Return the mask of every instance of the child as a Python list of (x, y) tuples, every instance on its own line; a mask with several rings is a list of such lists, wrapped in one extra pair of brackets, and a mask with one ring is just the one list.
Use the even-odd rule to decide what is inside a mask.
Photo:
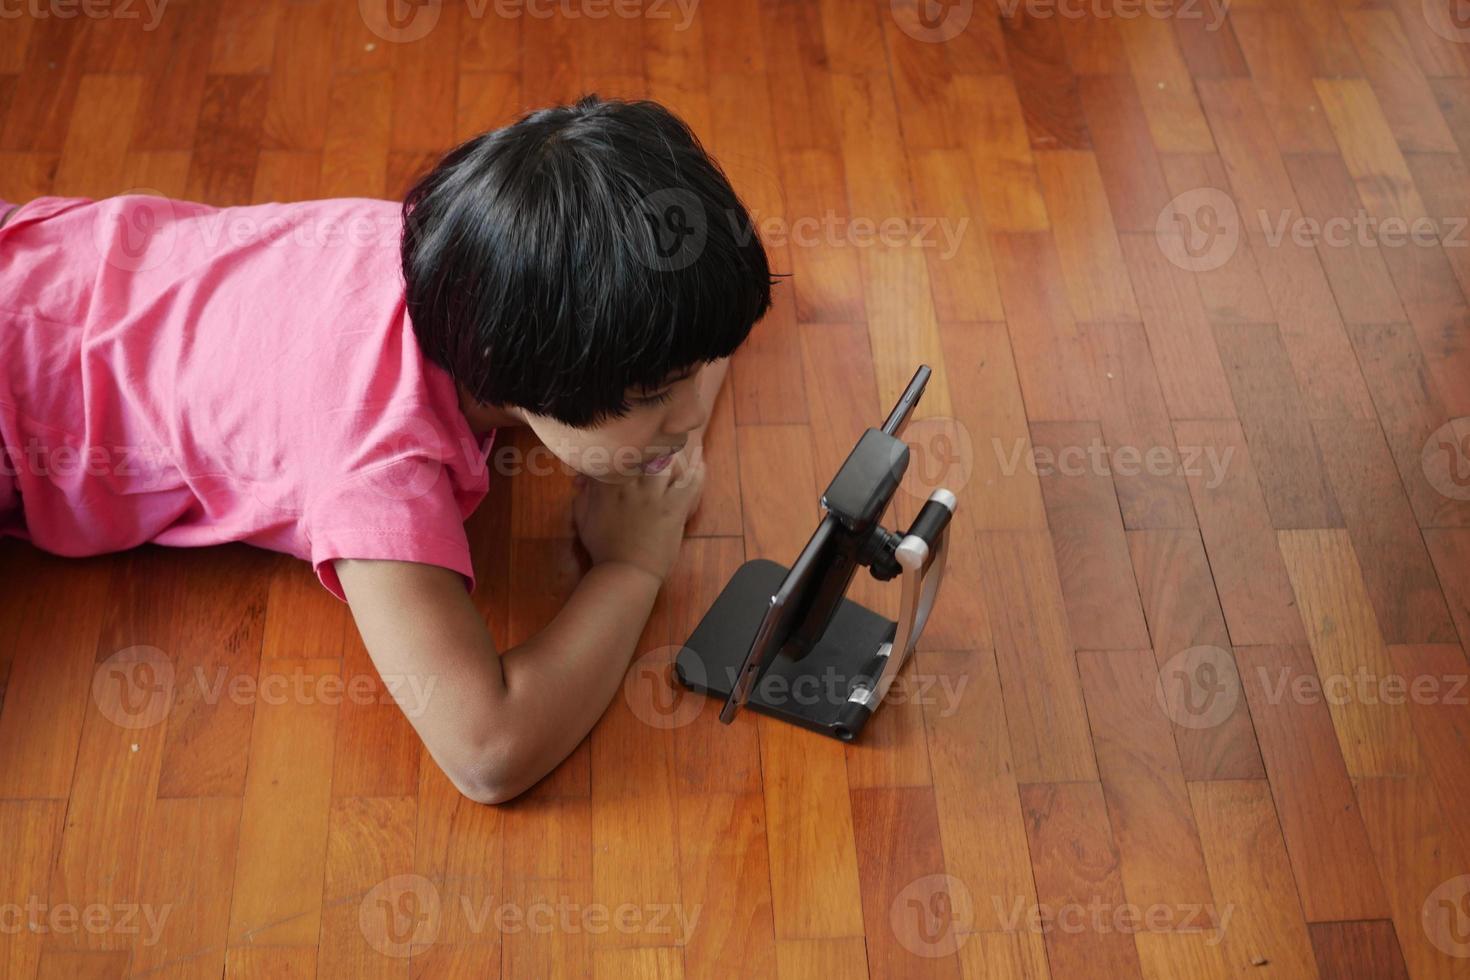
[[(434, 759), (465, 796), (490, 804), (511, 799), (538, 781), (577, 746), (615, 694), (704, 484), (697, 444), (729, 357), (769, 308), (772, 275), (745, 208), (688, 128), (659, 104), (587, 98), (537, 112), (455, 148), (398, 203), (356, 198), (221, 209), (149, 195), (34, 199), (9, 214), (0, 235), (0, 531), (61, 555), (99, 554), (149, 542), (190, 547), (237, 540), (307, 558), (329, 591), (346, 601), (379, 672), (433, 679), (431, 702), (410, 718)], [(468, 594), (475, 584), (463, 522), (488, 491), (488, 455), (499, 427), (526, 425), (579, 477), (573, 524), (594, 563), (558, 615), (534, 638), (500, 655)]]

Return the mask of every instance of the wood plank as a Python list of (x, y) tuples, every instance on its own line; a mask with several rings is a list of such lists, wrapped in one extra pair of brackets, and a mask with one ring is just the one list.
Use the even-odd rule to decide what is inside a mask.
[(139, 893), (141, 923), (130, 966), (133, 971), (197, 971), (199, 975), (218, 975), (224, 971), (233, 866), (220, 857), (236, 852), (242, 801), (227, 797), (206, 799), (160, 800), (150, 814), (150, 823), (141, 831), (151, 860), (144, 861)]
[(1174, 425), (1182, 455), (1194, 455), (1196, 466), (1185, 471), (1230, 639), (1237, 645), (1292, 643), (1305, 638), (1270, 524), (1268, 512), (1240, 425), (1233, 422), (1185, 422)]
[(1197, 286), (1189, 272), (1172, 263), (1156, 237), (1130, 233), (1122, 235), (1122, 247), (1139, 305), (1166, 404), (1173, 419), (1234, 419), (1236, 410)]
[(1171, 195), (1150, 134), (1148, 121), (1132, 78), (1127, 74), (1091, 76), (1079, 79), (1079, 93), (1091, 134), (1101, 176), (1118, 230), (1122, 232), (1152, 232)]
[[(961, 495), (961, 512), (955, 519), (976, 528), (1001, 530), (1046, 529), (1046, 517), (1038, 477), (1027, 464), (1032, 450), (1021, 388), (1005, 323), (941, 323), (940, 330), (945, 363), (965, 372), (971, 383), (954, 384), (955, 419), (962, 435), (959, 445), (958, 477), (945, 474)], [(970, 448), (970, 473), (965, 475), (964, 444), (967, 438)], [(989, 434), (989, 445), (976, 443), (976, 434)]]
[[(97, 677), (96, 655), (114, 559), (93, 559), (84, 563), (68, 561), (28, 548), (23, 554), (7, 559), (2, 573), (7, 592), (15, 598), (18, 615), (10, 618), (8, 674), (0, 718), (0, 750), (8, 762), (0, 771), (0, 799), (68, 799), (81, 736)], [(100, 681), (105, 695), (109, 684), (131, 681), (142, 658), (127, 658), (116, 664), (118, 674)], [(136, 702), (140, 712), (152, 709), (150, 702)]]
[[(321, 775), (332, 767), (338, 710), (330, 704), (298, 702), (288, 698), (277, 703), (263, 702), (255, 707), (251, 743), (251, 762), (246, 778), (229, 926), (230, 946), (265, 945), (315, 946), (319, 940), (330, 811), (330, 785)], [(335, 660), (281, 660), (263, 669), (295, 674), (307, 680), (340, 676), (340, 663)]]
[(910, 153), (916, 210), (925, 222), (935, 222), (937, 229), (926, 236), (937, 245), (925, 250), (936, 315), (940, 321), (999, 321), (1005, 317), (986, 227), (982, 191), (974, 180), (971, 159), (963, 150), (941, 149)]
[(415, 824), (415, 802), (410, 798), (352, 799), (333, 800), (326, 852), (318, 975), (330, 977), (389, 977), (402, 974), (414, 946), (431, 941), (448, 919), (472, 914), (473, 910), (443, 904), (432, 882), (412, 874), (413, 848), (412, 830)]
[(1111, 475), (1124, 528), (1195, 527), (1195, 519), (1154, 364), (1151, 357), (1146, 333), (1140, 324), (1083, 324), (1078, 327), (1100, 395), (1101, 433), (1111, 451)]
[(1151, 650), (1101, 652), (1079, 651), (1078, 662), (1107, 810), (1119, 854), (1123, 886), (1130, 902), (1143, 908), (1204, 908), (1200, 928), (1216, 922), (1211, 889), (1169, 720), (1155, 699), (1160, 681)]
[(976, 535), (985, 597), (991, 611), (996, 659), (1003, 692), (1013, 761), (1018, 782), (1061, 782), (1096, 779), (1096, 768), (1085, 719), (1085, 710), (1059, 581), (1047, 532), (985, 532)]
[[(1359, 562), (1345, 531), (1280, 531), (1280, 545), (1308, 634), (1319, 677), (1326, 683), (1342, 684), (1357, 677), (1382, 678), (1393, 672), (1359, 568)], [(1406, 707), (1368, 698), (1348, 697), (1328, 701), (1348, 771), (1353, 776), (1402, 776), (1423, 773), (1423, 761)]]
[(1312, 85), (1313, 67), (1308, 42), (1297, 30), (1297, 24), (1289, 10), (1271, 9), (1264, 5), (1259, 8), (1231, 10), (1230, 21), (1250, 69), (1250, 73), (1276, 142), (1283, 153), (1335, 153), (1336, 144)]
[[(1305, 399), (1310, 418), (1371, 417), (1372, 407), (1331, 294), (1331, 289), (1315, 254), (1293, 245), (1287, 237), (1274, 246), (1256, 222), (1244, 221), (1247, 236)], [(1301, 211), (1257, 96), (1247, 81), (1229, 79), (1200, 81), (1200, 97), (1226, 165), (1237, 206), (1245, 217), (1265, 212), (1271, 225), (1294, 221)]]
[(1322, 980), (1350, 980), (1365, 970), (1385, 980), (1409, 980), (1402, 953), (1390, 920), (1315, 923), (1309, 926), (1319, 974)]
[(1381, 633), (1388, 643), (1419, 643), (1454, 642), (1455, 632), (1442, 592), (1381, 431), (1374, 421), (1344, 421), (1338, 424), (1319, 422), (1314, 425), (1330, 479), (1345, 517), (1354, 552), (1359, 556), (1362, 575)]
[(1470, 650), (1470, 531), (1458, 529), (1454, 530), (1425, 530), (1423, 536), (1435, 566), (1457, 628), (1462, 647)]
[(1015, 80), (1031, 145), (1034, 150), (1089, 149), (1090, 140), (1077, 95), (1075, 81), (1067, 61), (1063, 36), (1057, 18), (1031, 11), (1027, 5), (1014, 5), (1008, 10), (1002, 8), (1000, 21), (1009, 72)]
[[(1383, 255), (1384, 250), (1365, 229), (1362, 207), (1350, 175), (1337, 153), (1283, 157), (1283, 161), (1302, 207), (1302, 216), (1316, 225), (1304, 224), (1301, 229), (1303, 247), (1313, 247), (1332, 286), (1344, 321), (1349, 324), (1396, 322), (1406, 317)], [(1286, 235), (1297, 236), (1298, 229), (1287, 227)]]
[(972, 896), (951, 885), (952, 880), (944, 874), (945, 856), (941, 846), (934, 791), (929, 787), (856, 788), (851, 791), (854, 832), (858, 849), (869, 975), (878, 976), (909, 976), (960, 977), (960, 965), (955, 953), (965, 938), (961, 930), (973, 919)]
[(1078, 321), (1105, 322), (1137, 322), (1140, 318), (1124, 264), (1096, 157), (1089, 151), (1061, 150), (1036, 153), (1037, 170), (1052, 219), (1052, 228), (1073, 314)]
[(856, 937), (864, 933), (858, 858), (842, 743), (765, 717), (759, 719), (773, 920), (777, 939)]
[(1185, 779), (1259, 778), (1264, 774), (1247, 707), (1241, 695), (1239, 674), (1230, 647), (1230, 638), (1215, 593), (1208, 561), (1198, 534), (1191, 530), (1129, 532), (1128, 540), (1151, 635), (1155, 662), (1164, 682), (1160, 689), (1160, 706), (1168, 713)]
[[(1434, 437), (1450, 418), (1409, 324), (1402, 323), (1372, 324), (1348, 327), (1377, 409), (1380, 426), (1392, 452), (1402, 482), (1420, 528), (1470, 526), (1470, 493), (1454, 497), (1438, 488), (1453, 489), (1446, 464), (1449, 460), (1438, 445), (1443, 441), (1453, 448), (1453, 439), (1443, 440)], [(1435, 474), (1438, 487), (1428, 479), (1431, 472)], [(1449, 435), (1452, 429), (1439, 434)]]
[(1372, 846), (1387, 889), (1391, 917), (1410, 977), (1463, 976), (1470, 972), (1465, 955), (1470, 949), (1465, 940), (1460, 908), (1468, 883), (1465, 877), (1466, 860), (1457, 840), (1450, 835), (1435, 789), (1427, 776), (1405, 778), (1355, 778), (1354, 783)]
[(48, 894), (50, 867), (60, 847), (66, 805), (60, 801), (38, 800), (0, 800), (0, 830), (13, 848), (12, 857), (0, 866), (0, 901), (16, 911), (7, 926), (8, 937), (0, 947), (0, 966), (9, 976), (34, 977), (39, 967), (43, 946), (49, 939), (42, 931), (48, 927), (44, 912), (32, 909), (24, 913), (25, 928), (21, 928), (20, 911)]
[[(836, 236), (851, 222), (841, 157), (827, 149), (800, 149), (781, 152), (781, 170), (788, 203), (788, 228), (793, 232), (794, 246), (790, 251), (798, 322), (848, 322), (864, 318), (861, 271), (856, 248)], [(836, 229), (825, 237), (820, 228)]]
[(1189, 70), (1179, 50), (1169, 19), (1154, 17), (1140, 17), (1123, 20), (1122, 31), (1126, 50), (1155, 147), (1165, 153), (1210, 153), (1215, 149), (1210, 130), (1195, 94)]
[(1363, 66), (1365, 74), (1383, 108), (1394, 136), (1404, 151), (1455, 152), (1454, 139), (1438, 110), (1433, 95), (1411, 49), (1401, 21), (1394, 10), (1368, 10), (1344, 11), (1342, 18)]
[(1060, 421), (1098, 418), (1098, 399), (1063, 288), (1064, 277), (1053, 238), (1045, 233), (1003, 233), (992, 236), (1007, 316), (1008, 331), (1029, 421)]
[[(1287, 852), (1308, 922), (1373, 918), (1387, 914), (1387, 905), (1327, 703), (1328, 693), (1307, 648), (1295, 646), (1246, 646), (1235, 651)], [(1341, 696), (1340, 682), (1331, 687), (1333, 697)]]
[(1031, 428), (1059, 577), (1072, 637), (1078, 647), (1094, 650), (1128, 650), (1149, 646), (1149, 638), (1129, 560), (1127, 544), (1110, 473), (1109, 450), (1096, 423), (1036, 422)]
[[(1160, 158), (1170, 192), (1174, 195), (1168, 215), (1179, 238), (1160, 240), (1170, 248), (1183, 247), (1186, 233), (1200, 260), (1194, 262), (1187, 251), (1182, 257), (1193, 271), (1207, 315), (1214, 322), (1268, 323), (1276, 319), (1251, 249), (1240, 246), (1240, 236), (1245, 233), (1246, 216), (1235, 206), (1231, 184), (1224, 163), (1217, 154), (1175, 154)], [(1213, 217), (1202, 211), (1206, 205), (1213, 209)], [(1219, 246), (1207, 234), (1219, 235)], [(1226, 247), (1233, 240), (1236, 247)]]
[(1005, 930), (1011, 908), (1033, 908), (1036, 899), (995, 657), (987, 651), (968, 653), (923, 652), (917, 655), (918, 662), (939, 692), (923, 704), (933, 771), (933, 788), (946, 870), (970, 895), (976, 931)]
[(963, 134), (963, 145), (974, 161), (977, 189), (982, 199), (987, 227), (996, 232), (1033, 232), (1048, 228), (1047, 211), (1036, 176), (1022, 110), (1013, 81), (1005, 75), (959, 75), (954, 78), (952, 94), (956, 114), (970, 121)]
[[(1092, 781), (1021, 786), (1021, 801), (1031, 846), (1039, 907), (1050, 909), (1058, 916), (1067, 915), (1075, 924), (1082, 909), (1099, 908), (1114, 913), (1126, 903), (1117, 848), (1112, 839), (1101, 787)], [(1112, 917), (1088, 920), (1082, 912), (1082, 928), (1049, 928), (1044, 936), (1052, 976), (1061, 978), (1103, 975), (1120, 978), (1141, 976), (1137, 952), (1129, 934), (1110, 928)]]
[(1242, 429), (1251, 448), (1253, 462), (1274, 528), (1343, 527), (1343, 523), (1297, 384), (1275, 325), (1220, 324), (1215, 327), (1215, 335), (1235, 403), (1240, 409)]
[(755, 975), (770, 976), (787, 943), (776, 943), (765, 812), (760, 792), (732, 794), (717, 793), (681, 794), (678, 800), (679, 859), (681, 896), (686, 916), (699, 910), (699, 924), (685, 942), (685, 967), (692, 976), (717, 975), (733, 962)]
[[(1312, 946), (1287, 864), (1268, 786), (1263, 780), (1192, 782), (1189, 787), (1217, 905), (1221, 910), (1224, 954), (1237, 975), (1269, 962), (1283, 976), (1311, 977), (1314, 973)], [(1226, 908), (1233, 913), (1227, 923), (1224, 916)]]
[(1462, 749), (1470, 740), (1470, 675), (1463, 649), (1456, 644), (1389, 647), (1389, 654), (1397, 672), (1381, 686), (1382, 697), (1406, 700), (1433, 785), (1436, 789), (1450, 834), (1457, 839), (1460, 854), (1470, 853), (1470, 758)]

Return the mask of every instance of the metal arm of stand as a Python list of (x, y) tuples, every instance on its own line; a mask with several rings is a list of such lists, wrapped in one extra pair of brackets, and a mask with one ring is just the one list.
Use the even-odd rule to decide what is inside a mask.
[(901, 605), (893, 640), (880, 646), (869, 676), (876, 678), (870, 683), (858, 682), (848, 699), (844, 729), (854, 732), (860, 729), (863, 715), (871, 714), (882, 701), (921, 635), (938, 594), (947, 562), (949, 521), (957, 504), (953, 492), (942, 488), (935, 491), (896, 550), (895, 555), (903, 568)]

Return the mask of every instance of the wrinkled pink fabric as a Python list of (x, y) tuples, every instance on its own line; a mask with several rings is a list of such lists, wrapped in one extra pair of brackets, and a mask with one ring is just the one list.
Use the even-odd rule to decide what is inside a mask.
[(103, 199), (44, 197), (24, 203), (0, 230), (0, 535), (27, 539), (46, 551), (73, 557), (115, 551), (139, 545), (199, 546), (238, 541), (307, 559), (329, 592), (343, 600), (332, 558), (398, 559), (447, 567), (462, 574), (468, 591), (476, 583), (463, 522), (489, 490), (488, 458), (496, 433), (477, 438), (462, 415), (453, 379), (421, 356), (406, 312), (399, 260), (400, 203), (356, 198), (221, 208), (142, 194)]

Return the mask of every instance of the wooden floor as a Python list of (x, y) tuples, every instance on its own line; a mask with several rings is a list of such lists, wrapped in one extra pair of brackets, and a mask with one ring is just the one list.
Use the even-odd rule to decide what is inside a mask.
[[(149, 31), (149, 7), (117, 1), (99, 17), (34, 16), (71, 5), (35, 3), (0, 21), (0, 198), (152, 191), (219, 204), (340, 196), (393, 197), (455, 141), (580, 92), (659, 98), (683, 114), (727, 168), (788, 281), (734, 367), (710, 433), (711, 488), (624, 692), (565, 766), (516, 804), (488, 809), (459, 799), (381, 688), (347, 615), (300, 562), (239, 546), (62, 561), (10, 540), (0, 551), (0, 977), (227, 976), (1335, 977), (1470, 977), (1470, 232), (1470, 26), (1454, 22), (1451, 0), (1242, 0), (1138, 4), (997, 0), (941, 5), (925, 20), (904, 0), (705, 0), (690, 13), (665, 0), (539, 4), (549, 18), (462, 2), (368, 25), (354, 0), (174, 0)], [(670, 693), (666, 662), (742, 559), (790, 560), (815, 521), (820, 488), (922, 360), (937, 370), (912, 433), (918, 475), (898, 507), (911, 516), (926, 479), (961, 489), (946, 593), (908, 675), (857, 745), (848, 746), (749, 715), (724, 729), (709, 706)], [(566, 478), (500, 477), (472, 525), (481, 606), (503, 650), (550, 618), (575, 578)], [(859, 598), (892, 612), (892, 588), (861, 581)]]

